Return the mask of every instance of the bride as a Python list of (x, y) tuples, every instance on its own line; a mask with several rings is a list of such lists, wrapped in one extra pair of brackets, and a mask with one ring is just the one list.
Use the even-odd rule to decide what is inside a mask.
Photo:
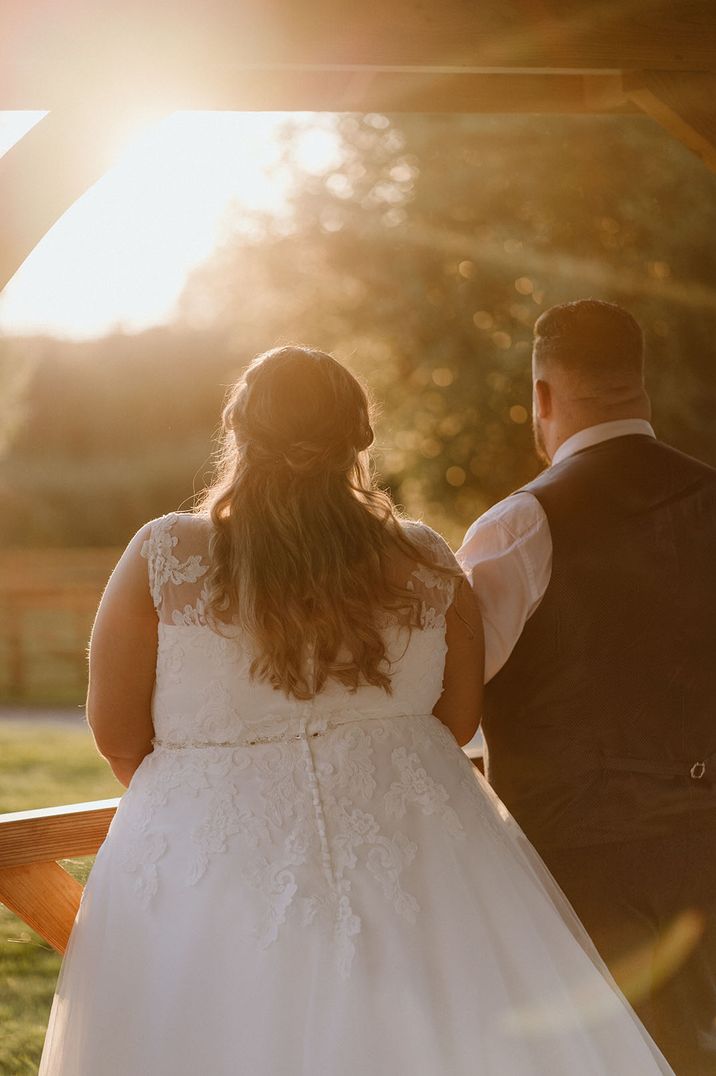
[(286, 346), (259, 356), (235, 385), (224, 413), (224, 444), (218, 479), (196, 513), (171, 513), (145, 525), (126, 548), (102, 598), (91, 640), (88, 718), (100, 751), (127, 788), (89, 878), (58, 981), (39, 1076), (459, 1076), (647, 1076), (671, 1071), (610, 979), (570, 908), (530, 846), (461, 750), (479, 723), (483, 661), (482, 630), (474, 598), (445, 542), (424, 524), (403, 521), (370, 479), (365, 453), (373, 439), (366, 396), (354, 378), (327, 353)]

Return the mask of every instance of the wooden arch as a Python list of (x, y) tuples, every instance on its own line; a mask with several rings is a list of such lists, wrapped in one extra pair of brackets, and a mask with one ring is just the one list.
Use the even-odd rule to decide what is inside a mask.
[(0, 247), (0, 288), (4, 286), (49, 227), (108, 168), (107, 146), (124, 126), (179, 109), (474, 112), (491, 113), (644, 113), (654, 118), (716, 170), (716, 0), (201, 0), (5, 0), (0, 15), (0, 109), (49, 109), (49, 114), (0, 160), (0, 204), (3, 208)]

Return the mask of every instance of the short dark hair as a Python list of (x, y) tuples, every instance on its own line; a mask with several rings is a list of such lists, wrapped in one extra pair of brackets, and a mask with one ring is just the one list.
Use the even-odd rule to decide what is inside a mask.
[(584, 299), (551, 307), (539, 317), (534, 327), (534, 355), (538, 362), (558, 365), (567, 371), (586, 374), (591, 378), (643, 375), (644, 359), (644, 339), (641, 327), (630, 313), (616, 304), (596, 299)]

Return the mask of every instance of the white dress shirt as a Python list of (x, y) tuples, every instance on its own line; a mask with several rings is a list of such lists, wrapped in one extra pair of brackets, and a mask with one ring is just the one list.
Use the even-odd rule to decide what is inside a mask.
[[(469, 528), (457, 556), (472, 585), (482, 612), (485, 632), (485, 681), (491, 679), (504, 665), (518, 641), (526, 622), (541, 602), (550, 580), (552, 563), (552, 542), (547, 518), (538, 500), (529, 493), (520, 492), (494, 505)], [(604, 423), (581, 430), (565, 441), (554, 454), (552, 466), (581, 450), (613, 438), (636, 434), (655, 436), (652, 426), (645, 420), (628, 419)]]

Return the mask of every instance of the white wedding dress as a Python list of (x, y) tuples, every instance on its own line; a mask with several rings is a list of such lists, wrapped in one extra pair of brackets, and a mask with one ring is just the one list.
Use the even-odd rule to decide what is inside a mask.
[[(93, 866), (59, 976), (39, 1076), (556, 1076), (642, 1076), (672, 1072), (604, 971), (565, 899), (518, 828), (432, 711), (441, 691), (452, 580), (417, 566), (409, 583), (423, 600), (422, 629), (412, 632), (386, 619), (385, 632), (394, 663), (392, 696), (370, 686), (351, 694), (334, 682), (311, 702), (294, 701), (249, 676), (250, 652), (237, 626), (213, 630), (206, 615), (209, 520), (201, 515), (172, 514), (155, 521), (143, 551), (160, 624), (153, 712), (156, 743), (133, 777)], [(426, 543), (440, 557), (452, 557), (442, 540), (421, 524), (407, 524), (414, 539)]]

